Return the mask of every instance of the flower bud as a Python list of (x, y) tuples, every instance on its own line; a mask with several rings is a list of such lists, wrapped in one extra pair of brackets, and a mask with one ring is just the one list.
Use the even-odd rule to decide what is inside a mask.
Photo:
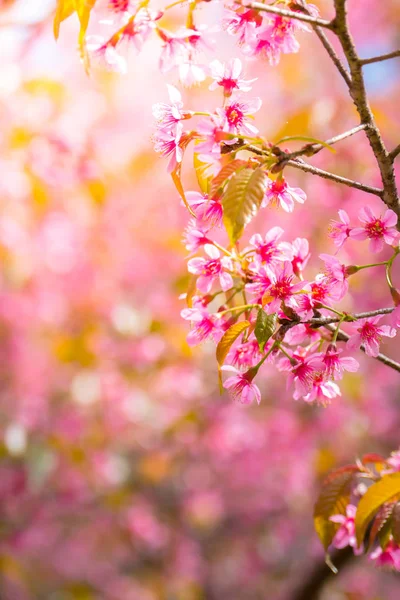
[(391, 286), (390, 289), (390, 293), (391, 293), (394, 304), (396, 307), (400, 305), (400, 291), (396, 289), (397, 288)]

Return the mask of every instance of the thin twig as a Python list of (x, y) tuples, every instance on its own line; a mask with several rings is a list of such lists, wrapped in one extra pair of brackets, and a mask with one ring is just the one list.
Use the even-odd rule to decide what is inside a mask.
[[(389, 308), (384, 308), (366, 312), (354, 314), (349, 314), (350, 320), (357, 320), (374, 317), (374, 316), (391, 314), (394, 310), (394, 306)], [(337, 323), (341, 320), (339, 317), (322, 317), (318, 318), (313, 318), (302, 323), (308, 324), (314, 327), (324, 326), (328, 324)]]
[(360, 63), (362, 66), (374, 63), (379, 62), (385, 61), (393, 58), (400, 57), (400, 50), (398, 50), (390, 53), (365, 59), (360, 59)]
[(383, 190), (363, 184), (358, 182), (329, 172), (310, 165), (302, 160), (300, 159), (293, 159), (286, 162), (283, 166), (290, 166), (312, 174), (317, 175), (325, 179), (331, 180), (342, 184), (377, 196), (382, 198)]
[(394, 148), (390, 153), (389, 155), (392, 161), (400, 154), (400, 144)]
[(275, 6), (263, 4), (258, 2), (241, 2), (237, 0), (236, 3), (251, 9), (259, 10), (263, 12), (266, 12), (280, 15), (281, 16), (295, 19), (318, 26), (330, 29), (331, 27), (331, 22), (327, 20), (317, 18), (303, 13), (281, 8)]
[(349, 88), (352, 82), (351, 77), (348, 71), (342, 63), (339, 57), (332, 46), (324, 32), (319, 26), (313, 26), (314, 30), (331, 59), (346, 83)]
[(310, 143), (305, 145), (298, 150), (288, 153), (282, 152), (280, 148), (272, 148), (272, 152), (277, 156), (289, 159), (300, 157), (305, 155), (309, 157), (316, 154), (328, 146), (331, 146), (338, 142), (343, 140), (365, 129), (368, 126), (363, 124), (327, 140), (323, 144), (319, 143)]

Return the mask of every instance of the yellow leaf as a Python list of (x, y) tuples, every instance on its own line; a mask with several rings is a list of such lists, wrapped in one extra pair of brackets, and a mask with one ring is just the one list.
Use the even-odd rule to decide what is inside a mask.
[(250, 322), (246, 320), (245, 321), (241, 321), (231, 326), (224, 334), (217, 346), (216, 353), (217, 362), (220, 366), (223, 365), (225, 359), (232, 345), (242, 332), (250, 326)]
[(359, 546), (363, 540), (367, 528), (373, 517), (383, 504), (391, 500), (400, 495), (400, 472), (395, 473), (383, 476), (381, 480), (371, 486), (359, 502), (355, 519), (355, 524), (357, 541)]
[(76, 9), (76, 4), (75, 0), (58, 0), (56, 10), (53, 27), (55, 40), (57, 40), (59, 36), (60, 24), (66, 19), (74, 13)]

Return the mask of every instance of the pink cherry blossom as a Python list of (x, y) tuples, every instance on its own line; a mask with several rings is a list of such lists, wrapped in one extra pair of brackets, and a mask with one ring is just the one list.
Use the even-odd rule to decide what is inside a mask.
[(224, 365), (221, 370), (235, 373), (235, 375), (230, 377), (223, 382), (223, 387), (228, 390), (233, 399), (243, 404), (247, 405), (252, 403), (255, 398), (258, 404), (261, 402), (261, 394), (257, 385), (252, 382), (255, 374), (254, 370), (252, 369), (244, 373), (232, 366)]
[(292, 265), (293, 271), (298, 277), (302, 273), (308, 262), (310, 257), (309, 248), (309, 243), (307, 239), (303, 238), (296, 238), (291, 245), (292, 255)]
[(370, 560), (375, 560), (377, 566), (390, 569), (400, 570), (400, 548), (392, 539), (387, 545), (384, 550), (380, 546), (375, 549), (369, 556)]
[(155, 133), (153, 137), (155, 151), (159, 153), (163, 156), (170, 157), (170, 160), (168, 164), (168, 172), (172, 172), (182, 160), (183, 156), (183, 151), (180, 145), (183, 129), (181, 123), (177, 123), (175, 131), (170, 130), (158, 129)]
[(218, 279), (222, 289), (226, 291), (233, 287), (233, 278), (225, 269), (231, 269), (231, 260), (227, 257), (220, 257), (220, 253), (218, 249), (211, 244), (205, 244), (204, 249), (209, 258), (198, 257), (190, 259), (188, 263), (188, 268), (189, 272), (198, 275), (197, 284), (197, 288), (204, 293), (209, 293), (212, 287), (213, 282)]
[(350, 237), (357, 240), (361, 240), (370, 239), (370, 250), (375, 253), (380, 252), (384, 247), (384, 243), (391, 245), (399, 242), (399, 233), (396, 229), (397, 219), (395, 212), (390, 209), (386, 210), (384, 214), (377, 217), (368, 205), (360, 210), (359, 215), (359, 220), (364, 224), (363, 227), (351, 229)]
[(282, 208), (285, 212), (291, 212), (294, 210), (295, 202), (296, 201), (302, 204), (306, 201), (306, 194), (299, 188), (294, 188), (290, 187), (283, 177), (275, 180), (268, 180), (267, 185), (267, 189), (263, 201), (262, 206), (266, 206), (270, 205)]
[(251, 9), (242, 11), (238, 10), (232, 10), (228, 7), (224, 7), (224, 13), (222, 23), (225, 30), (231, 35), (237, 35), (239, 44), (243, 44), (246, 40), (253, 32), (255, 28), (261, 26), (263, 19), (259, 11)]
[(364, 552), (362, 547), (358, 548), (355, 532), (355, 518), (357, 510), (356, 506), (349, 504), (346, 507), (346, 515), (340, 514), (331, 516), (329, 520), (340, 525), (332, 541), (332, 545), (337, 549), (341, 549), (347, 546), (352, 547), (356, 556)]
[[(316, 372), (313, 377), (310, 392), (303, 396), (303, 400), (308, 403), (315, 403), (324, 407), (328, 405), (333, 398), (342, 395), (338, 385), (332, 381), (328, 380), (323, 372)], [(298, 399), (295, 394), (293, 398)]]
[(93, 36), (88, 36), (86, 47), (92, 63), (104, 69), (124, 74), (127, 71), (127, 67), (125, 58), (119, 54), (114, 46), (109, 44), (105, 39), (99, 36)]
[(393, 338), (396, 334), (396, 330), (387, 325), (378, 326), (377, 323), (381, 320), (382, 315), (377, 316), (363, 319), (361, 319), (355, 324), (353, 326), (354, 333), (347, 342), (347, 346), (349, 350), (358, 349), (363, 344), (365, 348), (365, 352), (368, 356), (375, 357), (379, 354), (379, 347), (383, 336)]
[(187, 337), (187, 341), (190, 346), (194, 346), (197, 345), (211, 337), (217, 343), (223, 334), (223, 323), (221, 319), (214, 315), (210, 314), (205, 307), (200, 305), (193, 308), (186, 308), (181, 311), (181, 315), (183, 319), (191, 321), (192, 325), (192, 329)]
[(185, 244), (186, 249), (192, 252), (195, 252), (199, 249), (206, 244), (210, 244), (213, 242), (206, 235), (207, 231), (194, 219), (189, 221), (183, 235), (183, 240)]
[(327, 349), (322, 359), (326, 369), (328, 376), (336, 380), (342, 379), (344, 371), (355, 372), (359, 369), (359, 363), (352, 357), (340, 357), (342, 350), (338, 350), (335, 345), (331, 344)]
[(267, 267), (267, 270), (271, 283), (263, 298), (264, 309), (269, 313), (272, 313), (277, 311), (283, 301), (288, 306), (295, 309), (297, 306), (296, 298), (294, 294), (303, 288), (303, 282), (293, 283), (294, 274), (290, 260), (282, 264), (282, 263), (273, 268)]
[(324, 271), (323, 275), (330, 287), (330, 294), (333, 299), (340, 300), (348, 293), (348, 273), (345, 266), (336, 257), (326, 254), (321, 254), (320, 257), (324, 262)]
[(351, 232), (350, 221), (348, 214), (342, 209), (338, 211), (340, 221), (332, 221), (329, 227), (328, 235), (332, 239), (334, 244), (340, 249), (349, 237)]
[(295, 389), (294, 398), (297, 399), (308, 394), (312, 387), (316, 375), (323, 370), (323, 365), (320, 353), (308, 353), (306, 349), (299, 347), (293, 354), (293, 359), (298, 362), (294, 367), (287, 358), (282, 359), (278, 365), (281, 370), (289, 371), (289, 375), (287, 384), (288, 388), (293, 382)]
[(400, 305), (394, 309), (394, 310), (391, 315), (391, 322), (392, 326), (396, 328), (400, 328)]
[(227, 362), (239, 368), (249, 368), (254, 366), (261, 358), (261, 354), (259, 350), (259, 346), (257, 341), (253, 336), (253, 338), (243, 343), (235, 345), (229, 352), (227, 356)]
[(239, 91), (246, 92), (251, 90), (251, 84), (257, 79), (247, 80), (241, 79), (242, 65), (240, 59), (235, 58), (226, 63), (222, 63), (217, 60), (212, 61), (209, 66), (211, 76), (214, 80), (208, 89), (215, 90), (219, 86), (223, 88), (225, 98), (226, 97), (230, 97), (234, 91)]
[(208, 197), (208, 196), (195, 191), (189, 191), (185, 193), (188, 203), (196, 215), (197, 223), (205, 230), (221, 225), (223, 212), (221, 203), (213, 198)]
[(255, 296), (257, 302), (261, 302), (263, 296), (269, 288), (271, 284), (270, 273), (265, 265), (255, 265), (255, 268), (249, 271), (249, 276), (251, 279), (251, 283), (246, 283), (245, 288), (247, 292)]
[(287, 260), (292, 258), (292, 246), (288, 243), (282, 242), (278, 243), (284, 232), (281, 227), (274, 227), (263, 237), (259, 234), (254, 234), (249, 241), (249, 246), (255, 250), (254, 257), (255, 261), (268, 265), (271, 265), (277, 262)]
[(229, 133), (253, 136), (258, 135), (258, 130), (251, 122), (250, 117), (261, 108), (261, 99), (258, 97), (247, 101), (243, 100), (231, 100), (223, 109), (219, 108), (217, 110), (217, 114), (221, 117), (223, 130)]
[(157, 126), (169, 130), (175, 126), (180, 121), (185, 118), (185, 114), (182, 110), (183, 106), (181, 95), (178, 89), (171, 85), (167, 84), (169, 98), (171, 104), (161, 103), (154, 104), (152, 108), (153, 116), (158, 120)]

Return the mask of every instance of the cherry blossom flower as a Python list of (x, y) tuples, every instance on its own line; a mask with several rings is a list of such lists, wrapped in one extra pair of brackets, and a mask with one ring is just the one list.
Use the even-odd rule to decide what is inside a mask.
[(333, 240), (334, 245), (340, 249), (349, 237), (351, 232), (350, 221), (349, 217), (346, 211), (342, 210), (338, 210), (340, 221), (332, 221), (329, 227), (328, 233), (329, 237)]
[(296, 201), (302, 204), (306, 201), (306, 194), (299, 188), (294, 188), (290, 187), (283, 177), (279, 177), (275, 180), (268, 180), (267, 185), (267, 189), (262, 204), (263, 207), (270, 205), (281, 207), (286, 212), (291, 212), (294, 210), (295, 202)]
[(172, 172), (182, 160), (183, 156), (183, 151), (180, 144), (183, 129), (181, 123), (177, 123), (175, 131), (169, 131), (162, 129), (157, 130), (153, 137), (155, 151), (166, 157), (170, 156), (170, 160), (168, 164), (168, 172)]
[(204, 249), (209, 258), (210, 259), (199, 257), (190, 259), (188, 263), (188, 268), (189, 272), (198, 275), (197, 284), (197, 288), (204, 293), (209, 293), (213, 283), (218, 278), (223, 292), (233, 287), (233, 280), (231, 275), (223, 269), (231, 269), (231, 260), (227, 257), (220, 258), (220, 253), (216, 247), (211, 244), (205, 244)]
[(345, 266), (336, 257), (326, 254), (321, 254), (320, 257), (324, 262), (324, 271), (323, 275), (329, 284), (331, 297), (336, 300), (340, 300), (348, 293), (348, 283), (347, 278), (349, 276)]
[(347, 347), (351, 350), (358, 349), (363, 344), (365, 348), (365, 352), (368, 356), (375, 357), (379, 354), (379, 347), (383, 336), (393, 338), (396, 334), (396, 330), (387, 325), (378, 326), (377, 324), (381, 319), (383, 315), (376, 315), (378, 316), (361, 319), (352, 327), (355, 331), (347, 342)]
[(179, 79), (183, 86), (190, 87), (196, 85), (202, 82), (206, 79), (206, 67), (198, 64), (192, 60), (187, 60), (178, 65)]
[(188, 113), (184, 113), (182, 110), (183, 106), (181, 95), (178, 89), (171, 85), (167, 84), (169, 98), (171, 103), (170, 104), (162, 103), (155, 103), (152, 108), (153, 116), (158, 120), (157, 126), (161, 128), (170, 129), (173, 127), (183, 119), (185, 119)]
[(223, 334), (224, 330), (223, 323), (220, 318), (215, 315), (210, 314), (205, 307), (199, 305), (193, 308), (186, 308), (181, 311), (181, 315), (183, 319), (191, 321), (192, 325), (192, 329), (187, 337), (187, 343), (191, 346), (197, 345), (211, 337), (217, 344)]
[(259, 350), (259, 346), (257, 341), (253, 336), (253, 338), (244, 343), (238, 344), (231, 348), (227, 356), (227, 362), (237, 367), (242, 368), (249, 368), (254, 366), (261, 358), (261, 354)]
[(269, 15), (268, 20), (269, 22), (264, 29), (263, 36), (270, 39), (277, 49), (279, 47), (279, 52), (286, 53), (297, 53), (300, 47), (299, 43), (296, 39), (294, 35), (297, 27), (294, 19), (290, 19), (277, 15)]
[(271, 66), (275, 66), (279, 63), (281, 51), (280, 50), (280, 46), (271, 36), (270, 27), (264, 26), (257, 29), (249, 30), (246, 36), (246, 42), (243, 47), (243, 53), (247, 56), (252, 57), (256, 56), (267, 59)]
[(339, 356), (342, 351), (337, 349), (336, 345), (330, 344), (327, 349), (326, 352), (322, 358), (324, 364), (328, 375), (335, 380), (339, 380), (343, 378), (344, 371), (355, 372), (359, 369), (359, 363), (352, 357), (341, 357)]
[(391, 569), (400, 570), (400, 548), (392, 539), (387, 545), (384, 550), (379, 546), (369, 555), (369, 558), (376, 561), (377, 566)]
[(196, 31), (191, 29), (183, 28), (173, 34), (170, 32), (160, 28), (158, 28), (157, 33), (164, 43), (162, 49), (159, 61), (160, 69), (162, 73), (166, 73), (176, 66), (187, 60), (190, 54), (191, 47), (188, 41), (189, 36), (196, 33)]
[(204, 230), (201, 226), (195, 219), (191, 219), (188, 224), (184, 232), (183, 236), (183, 240), (185, 244), (186, 249), (192, 252), (196, 252), (200, 248), (206, 244), (210, 244), (213, 242), (206, 235), (207, 231)]
[(386, 462), (389, 467), (389, 468), (382, 470), (381, 473), (383, 475), (392, 473), (400, 471), (400, 450), (397, 451), (393, 452), (392, 452), (390, 456), (387, 460)]
[(263, 296), (263, 304), (266, 312), (273, 313), (277, 311), (283, 301), (288, 306), (292, 308), (297, 308), (297, 303), (294, 294), (302, 289), (304, 285), (302, 282), (295, 284), (292, 283), (294, 275), (291, 262), (287, 261), (280, 268), (280, 264), (273, 269), (267, 266), (267, 270), (271, 282), (270, 286)]
[(346, 515), (340, 514), (331, 516), (329, 520), (340, 525), (332, 541), (332, 545), (337, 549), (341, 549), (347, 546), (352, 547), (356, 555), (360, 555), (363, 551), (363, 547), (358, 548), (355, 532), (355, 518), (357, 510), (356, 506), (349, 504), (346, 507)]
[(249, 246), (255, 250), (254, 257), (255, 261), (268, 265), (274, 264), (278, 261), (288, 260), (292, 258), (292, 248), (290, 244), (284, 242), (278, 243), (278, 241), (284, 233), (283, 229), (279, 227), (274, 227), (263, 237), (259, 234), (254, 234), (249, 241)]
[(271, 284), (270, 273), (265, 265), (257, 265), (255, 270), (250, 270), (248, 275), (251, 279), (251, 283), (246, 283), (245, 287), (246, 291), (255, 296), (257, 302), (261, 302), (263, 296), (267, 291)]
[(323, 370), (323, 365), (320, 353), (313, 353), (309, 354), (305, 348), (299, 347), (293, 354), (293, 359), (298, 362), (294, 367), (287, 357), (283, 358), (278, 365), (279, 370), (289, 371), (288, 382), (287, 381), (288, 388), (293, 382), (295, 389), (294, 398), (297, 399), (308, 394), (311, 389), (317, 373)]
[(236, 100), (230, 102), (223, 108), (217, 108), (217, 114), (222, 118), (222, 129), (229, 133), (253, 136), (258, 134), (258, 130), (250, 121), (249, 116), (251, 116), (261, 108), (261, 99), (257, 97), (251, 100), (246, 101)]
[(234, 91), (239, 91), (246, 92), (251, 90), (251, 84), (257, 79), (247, 80), (241, 79), (240, 76), (242, 69), (242, 64), (239, 58), (234, 58), (229, 61), (229, 63), (222, 63), (217, 60), (212, 61), (209, 66), (211, 76), (214, 80), (208, 89), (215, 90), (219, 86), (223, 88), (225, 98), (226, 97), (230, 97)]
[(384, 214), (377, 217), (368, 205), (360, 210), (359, 215), (359, 219), (364, 225), (363, 227), (351, 229), (350, 237), (357, 240), (361, 240), (370, 239), (370, 250), (375, 253), (380, 252), (384, 247), (384, 243), (391, 245), (399, 242), (399, 233), (396, 228), (398, 218), (394, 211), (388, 209)]
[(315, 282), (303, 286), (308, 292), (308, 294), (302, 294), (298, 296), (297, 301), (298, 308), (297, 311), (304, 319), (311, 319), (314, 315), (314, 309), (321, 307), (321, 304), (330, 304), (331, 298), (331, 287), (327, 279), (323, 276), (317, 275)]
[(248, 37), (248, 36), (252, 34), (254, 29), (261, 26), (263, 19), (259, 11), (253, 9), (245, 10), (242, 12), (236, 10), (234, 11), (226, 7), (225, 6), (222, 22), (223, 28), (231, 35), (236, 35), (239, 37), (238, 42), (242, 45)]
[(221, 143), (222, 119), (214, 115), (209, 118), (200, 120), (197, 125), (196, 132), (203, 141), (197, 144), (196, 148), (196, 152), (198, 152), (200, 160), (207, 162), (220, 159), (221, 149), (220, 147)]
[(254, 369), (250, 369), (244, 373), (232, 366), (224, 365), (221, 370), (235, 373), (235, 375), (230, 377), (223, 383), (223, 387), (227, 390), (234, 400), (247, 405), (252, 403), (254, 399), (255, 399), (259, 405), (261, 398), (261, 394), (257, 385), (251, 382), (256, 374)]
[(306, 266), (310, 257), (308, 240), (304, 238), (296, 238), (291, 245), (292, 255), (292, 264), (293, 272), (299, 277)]
[(185, 193), (188, 202), (194, 213), (195, 213), (198, 224), (205, 230), (210, 229), (221, 224), (222, 220), (223, 211), (221, 203), (218, 201), (205, 195), (195, 191), (189, 191)]
[[(327, 406), (333, 398), (342, 395), (338, 385), (332, 381), (326, 379), (326, 377), (324, 373), (320, 371), (313, 376), (311, 389), (309, 393), (303, 396), (303, 400), (308, 403), (312, 403), (314, 402), (322, 406)], [(293, 399), (298, 399), (295, 394)]]
[(110, 71), (114, 71), (123, 74), (125, 74), (127, 70), (127, 66), (125, 58), (119, 54), (114, 46), (109, 44), (105, 39), (99, 36), (93, 36), (88, 36), (86, 46), (91, 62), (99, 67)]

